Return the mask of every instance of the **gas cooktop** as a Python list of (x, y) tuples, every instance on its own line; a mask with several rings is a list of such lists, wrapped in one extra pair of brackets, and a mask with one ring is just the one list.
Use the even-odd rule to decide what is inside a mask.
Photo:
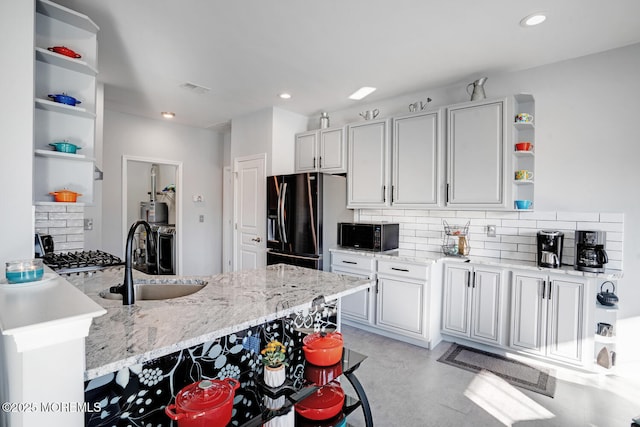
[(87, 251), (61, 253), (49, 253), (44, 255), (43, 259), (43, 263), (59, 274), (67, 274), (89, 272), (93, 272), (112, 267), (123, 266), (125, 263), (118, 257), (99, 250)]

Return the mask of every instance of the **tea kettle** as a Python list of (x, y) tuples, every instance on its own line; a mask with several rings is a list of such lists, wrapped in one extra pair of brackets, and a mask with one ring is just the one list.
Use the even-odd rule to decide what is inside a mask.
[[(466, 89), (467, 93), (471, 95), (471, 101), (481, 100), (486, 98), (484, 88), (484, 84), (488, 78), (484, 77), (473, 82), (468, 84)], [(472, 92), (468, 91), (471, 86), (472, 88)]]
[[(615, 293), (615, 285), (610, 281), (604, 281), (601, 286), (601, 291), (597, 295), (597, 299), (599, 303), (605, 306), (614, 306), (619, 300)], [(612, 288), (611, 292), (603, 290), (603, 289), (606, 284), (611, 284)]]

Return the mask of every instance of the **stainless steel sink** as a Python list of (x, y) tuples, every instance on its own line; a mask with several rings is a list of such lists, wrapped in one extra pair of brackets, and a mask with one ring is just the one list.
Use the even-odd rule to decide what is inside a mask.
[[(137, 301), (148, 300), (161, 300), (177, 298), (193, 294), (201, 290), (206, 286), (208, 282), (202, 280), (192, 279), (143, 279), (139, 280), (134, 280), (134, 288), (135, 298)], [(106, 299), (115, 300), (122, 300), (122, 294), (111, 293), (109, 289), (100, 292), (99, 296)]]

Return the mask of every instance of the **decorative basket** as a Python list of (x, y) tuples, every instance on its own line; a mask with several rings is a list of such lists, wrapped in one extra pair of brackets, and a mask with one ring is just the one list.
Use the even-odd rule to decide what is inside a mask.
[(445, 221), (443, 221), (444, 229), (445, 233), (443, 238), (442, 251), (446, 256), (467, 256), (469, 253), (469, 241), (468, 237), (469, 221), (464, 226), (450, 225)]

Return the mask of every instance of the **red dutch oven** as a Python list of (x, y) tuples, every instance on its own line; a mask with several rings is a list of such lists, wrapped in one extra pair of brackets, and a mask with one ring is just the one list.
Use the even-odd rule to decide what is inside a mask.
[(312, 383), (320, 386), (328, 383), (339, 377), (342, 373), (342, 363), (338, 363), (334, 365), (330, 366), (319, 366), (313, 365), (309, 363), (305, 365), (305, 371), (304, 369), (305, 378)]
[(332, 382), (318, 389), (312, 394), (303, 400), (295, 404), (295, 409), (298, 414), (305, 418), (318, 421), (330, 419), (339, 414), (342, 410), (345, 399), (345, 395), (341, 386), (336, 382)]
[(222, 380), (204, 380), (188, 385), (178, 392), (175, 404), (168, 405), (165, 409), (166, 414), (172, 419), (177, 421), (179, 427), (224, 427), (229, 423), (232, 417), (233, 402), (235, 393), (240, 384), (236, 379), (228, 378)]
[(334, 365), (341, 361), (343, 350), (343, 338), (341, 332), (334, 332), (332, 333), (316, 333), (305, 336), (303, 340), (303, 350), (305, 355), (305, 359), (310, 363), (319, 366), (329, 366)]

